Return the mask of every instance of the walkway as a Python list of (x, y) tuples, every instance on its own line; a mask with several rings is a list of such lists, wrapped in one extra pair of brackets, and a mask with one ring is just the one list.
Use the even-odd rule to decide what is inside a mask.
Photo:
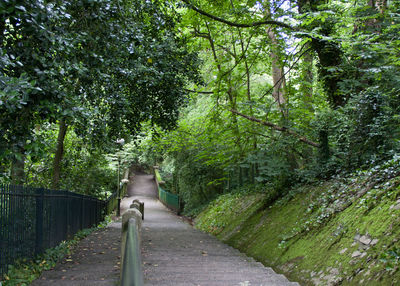
[(44, 271), (40, 277), (30, 285), (36, 286), (59, 285), (77, 286), (116, 285), (119, 280), (120, 268), (121, 222), (112, 222), (107, 228), (96, 231), (79, 242), (74, 249), (72, 254), (67, 256), (56, 265), (54, 269), (48, 271)]
[[(298, 285), (287, 280), (284, 276), (274, 273), (272, 269), (268, 268), (228, 246), (220, 242), (216, 238), (195, 229), (167, 209), (156, 199), (157, 193), (156, 187), (152, 176), (143, 174), (136, 174), (132, 183), (128, 187), (129, 198), (125, 198), (121, 203), (122, 212), (128, 208), (133, 199), (139, 199), (145, 203), (145, 218), (142, 228), (142, 256), (145, 285), (150, 286), (156, 285), (163, 286), (188, 286), (192, 285), (201, 286), (253, 286)], [(66, 257), (52, 270), (43, 272), (40, 278), (30, 284), (35, 286), (52, 285), (90, 286), (95, 285), (118, 285), (120, 265), (121, 222), (113, 222), (106, 228), (93, 233), (78, 243), (71, 255)]]
[(134, 178), (133, 183), (128, 190), (128, 194), (132, 197), (128, 200), (138, 199), (145, 202), (145, 218), (142, 228), (142, 249), (145, 285), (180, 286), (194, 285), (199, 286), (262, 286), (285, 285), (300, 285), (289, 281), (282, 275), (276, 274), (272, 269), (268, 268), (219, 241), (214, 237), (197, 230), (164, 207), (156, 198), (156, 187), (151, 175), (137, 174)]

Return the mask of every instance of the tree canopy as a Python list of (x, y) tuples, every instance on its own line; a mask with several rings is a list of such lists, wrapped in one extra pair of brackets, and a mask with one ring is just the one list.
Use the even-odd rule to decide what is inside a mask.
[[(120, 1), (110, 0), (32, 1), (3, 1), (0, 7), (2, 18), (0, 113), (2, 164), (3, 172), (18, 177), (18, 169), (26, 170), (22, 163), (37, 165), (41, 162), (54, 160), (52, 170), (55, 183), (61, 166), (69, 161), (71, 154), (58, 143), (74, 138), (83, 144), (80, 150), (89, 154), (111, 152), (116, 139), (123, 137), (128, 141), (124, 151), (129, 150), (131, 161), (149, 164), (160, 163), (172, 191), (181, 194), (190, 208), (194, 208), (223, 192), (237, 188), (262, 188), (270, 184), (278, 196), (294, 184), (309, 182), (378, 163), (392, 157), (399, 152), (400, 125), (399, 72), (399, 1), (356, 1), (350, 5), (347, 1), (185, 0)], [(53, 150), (54, 156), (46, 157), (41, 150)]]
[[(97, 148), (103, 148), (118, 138), (132, 136), (140, 130), (141, 122), (148, 121), (164, 128), (172, 128), (177, 120), (179, 108), (186, 102), (184, 88), (188, 81), (199, 82), (196, 54), (187, 52), (185, 39), (179, 35), (176, 26), (179, 16), (162, 1), (114, 1), (110, 0), (44, 1), (23, 1), (5, 1), (0, 5), (2, 42), (0, 43), (1, 53), (0, 108), (0, 133), (1, 160), (5, 164), (11, 160), (15, 163), (11, 169), (22, 168), (27, 155), (33, 158), (38, 146), (36, 133), (48, 123), (60, 122), (61, 145), (68, 125), (73, 127), (75, 133), (88, 141)], [(18, 171), (13, 177), (20, 178), (15, 182), (24, 182)]]
[[(180, 118), (178, 129), (158, 138), (155, 144), (162, 147), (156, 151), (163, 153), (165, 176), (170, 176), (170, 189), (184, 196), (189, 208), (195, 208), (223, 192), (237, 188), (264, 189), (268, 184), (280, 196), (291, 186), (370, 166), (390, 158), (399, 152), (399, 66), (396, 54), (399, 46), (399, 2), (356, 1), (351, 5), (345, 1), (223, 1), (196, 1), (184, 0), (180, 28), (190, 40), (192, 50), (197, 51), (203, 62), (201, 68), (204, 84), (188, 86), (193, 99)], [(147, 140), (143, 148), (149, 148)]]

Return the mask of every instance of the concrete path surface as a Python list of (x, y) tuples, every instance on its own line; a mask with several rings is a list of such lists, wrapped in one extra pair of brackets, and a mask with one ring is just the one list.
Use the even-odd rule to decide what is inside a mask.
[(123, 203), (126, 208), (133, 199), (139, 199), (145, 203), (145, 219), (142, 226), (142, 256), (145, 284), (149, 286), (155, 285), (172, 286), (188, 286), (192, 285), (201, 286), (262, 286), (285, 285), (299, 285), (298, 283), (290, 282), (282, 275), (276, 273), (270, 268), (266, 267), (241, 253), (217, 240), (215, 237), (197, 230), (170, 211), (156, 199), (156, 188), (152, 175), (136, 174), (133, 179), (133, 183), (128, 188), (129, 199)]
[(41, 276), (30, 284), (35, 286), (54, 285), (84, 286), (107, 285), (116, 285), (119, 281), (120, 268), (121, 226), (121, 222), (113, 222), (103, 229), (95, 231), (78, 243), (74, 248), (72, 254), (65, 257), (56, 265), (54, 269), (43, 272)]
[[(268, 268), (219, 241), (214, 237), (197, 230), (170, 211), (157, 200), (157, 191), (152, 175), (136, 174), (133, 178), (133, 182), (128, 187), (128, 197), (121, 202), (122, 212), (128, 209), (133, 199), (139, 199), (145, 203), (145, 219), (142, 225), (142, 256), (145, 285), (174, 286), (234, 286), (263, 286), (286, 285), (299, 285), (288, 281), (283, 275), (276, 274), (272, 269)], [(56, 265), (54, 269), (43, 272), (40, 278), (34, 281), (31, 285), (37, 286), (48, 285), (80, 285), (84, 286), (99, 285), (119, 285), (120, 261), (121, 223), (117, 221), (110, 224), (107, 228), (96, 231), (78, 243), (72, 254), (66, 257)]]

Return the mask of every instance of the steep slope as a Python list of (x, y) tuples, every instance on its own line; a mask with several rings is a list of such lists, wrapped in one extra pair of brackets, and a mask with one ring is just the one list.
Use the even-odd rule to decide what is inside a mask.
[(217, 237), (267, 265), (306, 285), (399, 285), (400, 281), (399, 267), (400, 263), (400, 186), (399, 157), (382, 166), (378, 166), (373, 169), (361, 172), (346, 178), (338, 178), (311, 186), (292, 189), (284, 198), (270, 204), (267, 194), (227, 194), (220, 197), (196, 218), (197, 227), (213, 234)]

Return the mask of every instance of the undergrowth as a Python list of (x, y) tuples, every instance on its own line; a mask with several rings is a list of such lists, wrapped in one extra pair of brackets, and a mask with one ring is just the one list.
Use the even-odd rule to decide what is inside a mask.
[(196, 219), (197, 227), (212, 234), (276, 270), (305, 285), (399, 285), (400, 277), (400, 242), (398, 238), (400, 234), (400, 156), (396, 156), (391, 160), (367, 170), (359, 170), (350, 175), (338, 175), (333, 179), (308, 185), (297, 186), (288, 191), (286, 195), (274, 201), (268, 200), (268, 192), (263, 194), (233, 193), (224, 195), (213, 201)]

